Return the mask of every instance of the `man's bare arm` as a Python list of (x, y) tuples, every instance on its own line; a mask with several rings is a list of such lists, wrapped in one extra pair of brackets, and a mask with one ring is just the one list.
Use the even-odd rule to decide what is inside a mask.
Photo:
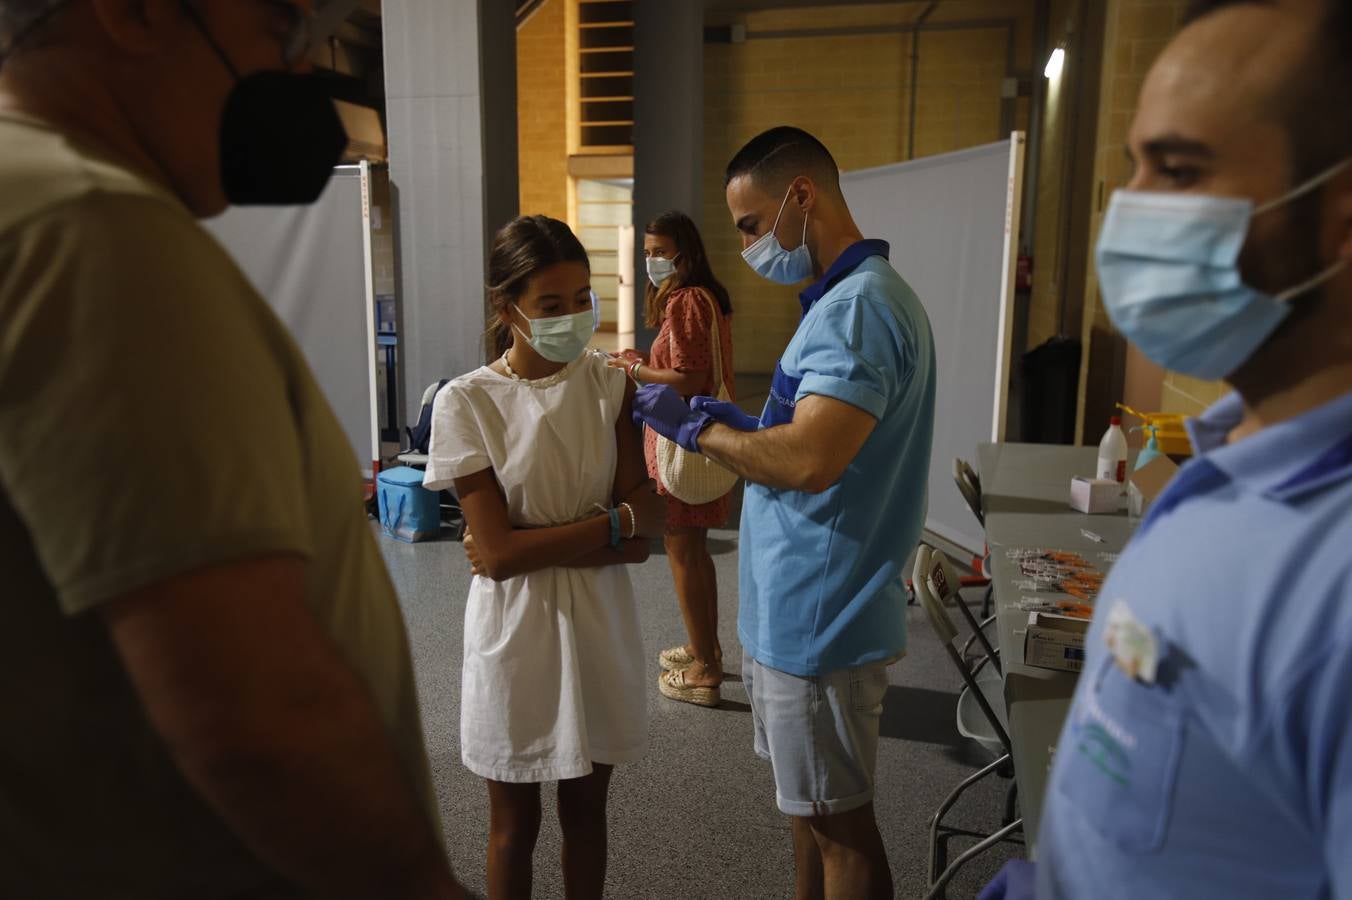
[(821, 493), (837, 482), (872, 433), (877, 421), (872, 415), (847, 403), (823, 396), (809, 395), (797, 403), (792, 423), (756, 431), (742, 431), (716, 423), (702, 432), (698, 441), (701, 452), (726, 466), (750, 482), (777, 489)]
[(304, 603), (305, 560), (280, 556), (201, 569), (137, 591), (105, 607), (103, 618), (149, 718), (188, 781), (264, 862), (307, 893), (334, 898), (458, 898), (466, 896), (453, 878), (440, 843), (404, 773), (370, 694)]

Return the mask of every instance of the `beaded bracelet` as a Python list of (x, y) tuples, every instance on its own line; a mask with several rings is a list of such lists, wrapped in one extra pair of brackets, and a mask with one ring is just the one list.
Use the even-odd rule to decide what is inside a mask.
[(622, 502), (618, 505), (629, 513), (630, 521), (630, 530), (627, 537), (631, 540), (636, 537), (637, 520), (633, 508), (626, 502)]

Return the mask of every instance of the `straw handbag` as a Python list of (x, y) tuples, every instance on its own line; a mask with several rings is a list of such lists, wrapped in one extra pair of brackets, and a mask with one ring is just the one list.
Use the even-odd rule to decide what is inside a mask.
[[(719, 499), (730, 492), (738, 480), (737, 475), (713, 460), (701, 454), (690, 453), (666, 438), (657, 435), (656, 458), (659, 481), (670, 495), (690, 505), (702, 505)], [(723, 401), (731, 400), (724, 377), (720, 342), (719, 311), (713, 298), (702, 289), (698, 293), (711, 305), (713, 313), (712, 336), (713, 366), (717, 399)]]

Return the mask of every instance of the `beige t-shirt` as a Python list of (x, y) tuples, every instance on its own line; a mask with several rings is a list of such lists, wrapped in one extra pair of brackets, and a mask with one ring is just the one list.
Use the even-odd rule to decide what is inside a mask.
[(281, 552), (307, 556), (307, 603), (373, 694), (414, 788), (435, 813), (406, 633), (396, 597), (363, 510), (358, 468), (347, 440), (291, 336), (223, 251), (174, 197), (36, 122), (0, 115), (0, 897), (201, 898), (273, 895), (279, 882), (188, 787), (145, 718), (95, 607), (126, 592), (204, 565)]

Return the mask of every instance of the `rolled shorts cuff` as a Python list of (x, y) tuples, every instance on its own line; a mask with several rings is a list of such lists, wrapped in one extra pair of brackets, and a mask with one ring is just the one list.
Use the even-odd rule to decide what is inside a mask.
[(817, 676), (797, 676), (767, 667), (748, 655), (744, 658), (742, 675), (752, 710), (755, 753), (773, 764), (777, 807), (788, 816), (811, 817), (845, 813), (870, 803), (874, 796), (880, 717), (888, 683), (886, 663), (874, 663)]
[(849, 797), (829, 800), (809, 801), (788, 800), (777, 793), (776, 802), (779, 809), (784, 814), (796, 817), (809, 818), (846, 813), (865, 806), (873, 801), (876, 792), (874, 787), (870, 786), (865, 791)]

